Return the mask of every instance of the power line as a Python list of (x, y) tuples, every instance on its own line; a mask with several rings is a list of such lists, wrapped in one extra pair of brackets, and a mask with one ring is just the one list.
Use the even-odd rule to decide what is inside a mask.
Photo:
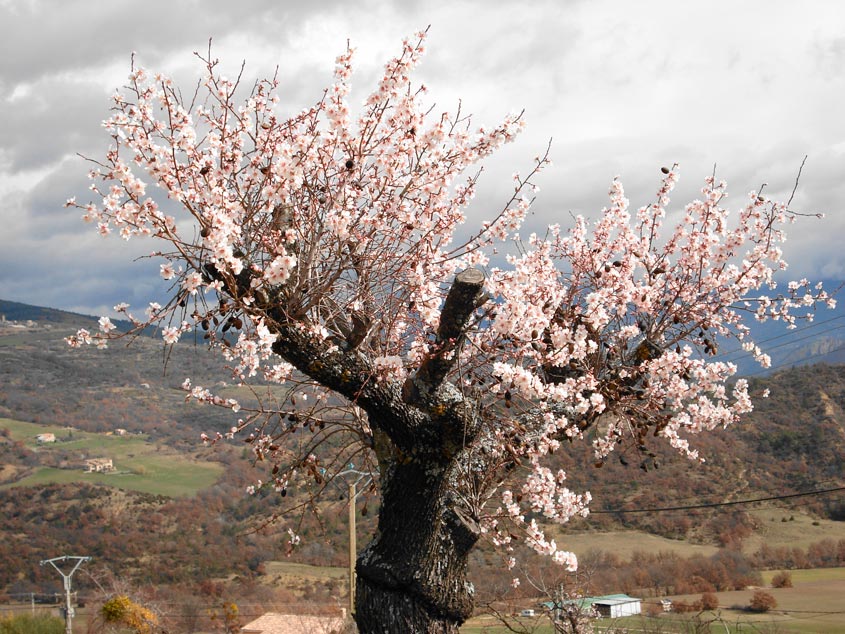
[(812, 359), (829, 355), (840, 351), (845, 350), (845, 344), (842, 345), (827, 351), (818, 353), (808, 356), (796, 361), (787, 362), (783, 363), (742, 375), (742, 376), (747, 377), (755, 376), (763, 374), (769, 374), (775, 370), (789, 366), (789, 367), (793, 367), (797, 365), (806, 366), (813, 365), (806, 362)]
[(788, 614), (803, 614), (826, 615), (832, 615), (845, 614), (845, 610), (832, 611), (818, 610), (809, 610), (785, 609), (777, 608), (777, 613)]
[(768, 501), (779, 500), (823, 494), (841, 491), (845, 491), (845, 486), (838, 487), (791, 494), (725, 502), (688, 505), (669, 507), (658, 507), (634, 509), (611, 509), (591, 510), (590, 514), (633, 513), (649, 513), (709, 508), (749, 504)]
[[(826, 329), (820, 333), (813, 333), (771, 346), (764, 349), (767, 351), (774, 350), (795, 344), (808, 339), (819, 338), (829, 333), (845, 328), (845, 325), (841, 325), (833, 328)], [(748, 351), (745, 355), (741, 355), (740, 358), (745, 357), (752, 356)]]
[[(785, 333), (760, 340), (754, 339), (755, 343), (762, 346), (773, 341), (793, 336), (829, 323), (835, 321), (845, 318), (845, 315), (839, 315), (820, 321), (815, 321), (811, 324), (788, 331)], [(735, 353), (741, 352), (740, 358), (751, 356), (751, 353), (747, 352), (741, 347), (736, 347), (716, 355), (715, 359), (723, 359)], [(838, 326), (833, 328), (827, 328), (818, 333), (807, 336), (811, 337), (818, 337), (842, 328)], [(776, 348), (791, 344), (804, 339), (808, 337), (801, 337), (773, 347)]]

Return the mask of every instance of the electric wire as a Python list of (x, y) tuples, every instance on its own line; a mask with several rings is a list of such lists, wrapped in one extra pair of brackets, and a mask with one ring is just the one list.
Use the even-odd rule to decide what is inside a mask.
[[(786, 362), (780, 364), (758, 370), (757, 371), (745, 374), (742, 376), (750, 377), (768, 374), (777, 369), (788, 367), (794, 367), (797, 362)], [(844, 344), (827, 351), (818, 353), (805, 357), (797, 363), (801, 365), (813, 365), (806, 362), (809, 360), (825, 356), (841, 351), (845, 350), (845, 344)]]
[[(805, 335), (804, 336), (787, 341), (774, 346), (767, 346), (766, 351), (774, 350), (795, 344), (796, 343), (809, 339), (818, 338), (828, 333), (843, 329), (845, 329), (845, 325), (841, 325), (834, 328), (827, 329), (819, 333), (813, 333)], [(747, 352), (739, 358), (753, 356)]]
[[(820, 321), (816, 321), (803, 327), (799, 327), (782, 334), (755, 341), (758, 345), (765, 344), (802, 333), (817, 327), (845, 318), (845, 314), (843, 314)], [(741, 347), (736, 347), (715, 355), (716, 359), (724, 360), (727, 357), (737, 352), (741, 353), (740, 358), (753, 356)], [(834, 328), (829, 328), (824, 330), (820, 333), (816, 333), (809, 336), (821, 336), (831, 331), (840, 329), (841, 325)], [(790, 341), (783, 344), (778, 344), (777, 348), (804, 339), (803, 336), (801, 339)]]
[(780, 500), (818, 495), (841, 491), (845, 491), (845, 486), (841, 486), (832, 488), (796, 493), (741, 500), (713, 503), (706, 503), (690, 505), (683, 505), (667, 507), (657, 507), (633, 509), (608, 509), (590, 510), (591, 514), (641, 513), (650, 513), (674, 511), (731, 506), (750, 504), (769, 501)]

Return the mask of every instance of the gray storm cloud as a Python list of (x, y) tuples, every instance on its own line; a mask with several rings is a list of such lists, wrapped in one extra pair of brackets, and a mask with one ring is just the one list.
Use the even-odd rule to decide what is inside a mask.
[(610, 179), (620, 174), (634, 207), (652, 201), (662, 164), (680, 163), (682, 180), (672, 199), (677, 209), (697, 195), (704, 178), (714, 170), (729, 182), (730, 206), (739, 207), (748, 191), (767, 181), (770, 196), (789, 197), (803, 156), (808, 155), (793, 207), (806, 213), (826, 212), (826, 220), (804, 222), (791, 234), (788, 254), (794, 276), (844, 277), (845, 259), (837, 238), (845, 232), (845, 121), (840, 114), (845, 91), (845, 7), (833, 0), (814, 3), (814, 12), (790, 2), (712, 2), (698, 14), (686, 3), (540, 2), (516, 9), (512, 3), (475, 1), (394, 3), (383, 1), (300, 3), (162, 2), (0, 1), (0, 38), (13, 54), (0, 56), (0, 214), (0, 298), (95, 312), (125, 299), (137, 305), (160, 297), (162, 286), (148, 262), (132, 263), (130, 259), (153, 249), (152, 243), (132, 243), (127, 251), (118, 239), (103, 240), (61, 204), (70, 196), (86, 202), (87, 165), (75, 155), (101, 156), (110, 141), (99, 124), (109, 114), (109, 94), (125, 80), (132, 51), (146, 68), (168, 72), (187, 90), (202, 69), (192, 54), (213, 39), (213, 54), (235, 73), (244, 59), (248, 78), (280, 67), (282, 111), (292, 113), (314, 102), (330, 82), (334, 58), (349, 42), (358, 49), (352, 104), (360, 103), (377, 78), (382, 64), (399, 50), (401, 39), (430, 24), (429, 52), (416, 76), (428, 85), (435, 112), (453, 109), (458, 102), (480, 124), (491, 125), (508, 112), (524, 110), (528, 127), (523, 137), (488, 164), (469, 218), (475, 224), (504, 201), (513, 171), (526, 171), (552, 138), (553, 167), (542, 175), (531, 227), (540, 230), (549, 222), (568, 224), (571, 212), (595, 217), (605, 204)]

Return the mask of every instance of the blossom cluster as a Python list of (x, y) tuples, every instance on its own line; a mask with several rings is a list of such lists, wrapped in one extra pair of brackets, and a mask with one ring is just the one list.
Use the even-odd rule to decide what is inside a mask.
[(568, 405), (567, 415), (557, 417), (557, 431), (570, 428), (575, 421), (605, 417), (607, 433), (595, 442), (599, 458), (612, 451), (623, 428), (651, 424), (676, 447), (696, 458), (684, 436), (728, 425), (752, 408), (746, 383), (738, 380), (729, 392), (725, 383), (737, 372), (734, 364), (708, 360), (725, 338), (736, 338), (766, 367), (770, 360), (751, 339), (744, 318), (748, 313), (758, 320), (775, 319), (794, 325), (796, 318), (810, 318), (818, 305), (835, 306), (835, 301), (819, 286), (811, 287), (806, 279), (788, 284), (787, 292), (772, 298), (757, 291), (775, 287), (774, 273), (787, 267), (779, 245), (786, 239), (781, 226), (791, 219), (785, 206), (752, 193), (735, 220), (721, 203), (726, 194), (726, 183), (707, 178), (701, 199), (686, 206), (684, 219), (666, 239), (661, 232), (670, 193), (678, 177), (677, 167), (666, 171), (655, 201), (632, 214), (620, 180), (614, 180), (609, 191), (610, 204), (591, 229), (581, 216), (567, 235), (554, 225), (543, 239), (533, 234), (519, 256), (509, 258), (510, 268), (492, 270), (488, 287), (500, 299), (489, 329), (477, 335), (477, 347), (507, 351), (498, 353), (492, 372), (499, 382), (497, 390), (553, 410), (554, 403)]
[[(317, 103), (287, 118), (280, 115), (277, 78), (256, 82), (251, 90), (219, 74), (216, 60), (206, 58), (201, 97), (186, 103), (169, 79), (133, 66), (127, 87), (113, 96), (113, 115), (103, 123), (114, 144), (90, 173), (93, 203), (69, 201), (100, 234), (157, 240), (161, 277), (173, 284), (169, 303), (148, 305), (145, 319), (132, 317), (126, 304), (116, 306), (138, 332), (154, 324), (168, 346), (193, 331), (220, 353), (237, 382), (292, 383), (249, 411), (222, 438), (256, 428), (247, 439), (257, 460), (281, 460), (280, 438), (304, 428), (324, 440), (327, 420), (365, 441), (373, 436), (366, 415), (355, 402), (333, 403), (325, 391), (277, 355), (283, 328), (324, 345), (327, 358), (310, 360), (315, 370), (342, 353), (370, 369), (364, 380), (401, 392), (401, 385), (438, 351), (434, 343), (447, 291), (456, 273), (471, 266), (486, 270), (485, 297), (467, 322), (465, 342), (448, 353), (456, 362), (447, 378), (479, 406), (481, 436), (496, 441), (484, 454), (499, 458), (502, 475), (523, 459), (531, 468), (517, 495), (504, 491), (501, 504), (479, 510), (485, 532), (506, 551), (512, 548), (510, 527), (520, 527), (529, 546), (572, 568), (575, 557), (549, 540), (528, 512), (561, 522), (585, 512), (591, 496), (571, 492), (543, 462), (564, 438), (575, 439), (595, 425), (594, 449), (600, 461), (629, 437), (635, 442), (650, 430), (690, 457), (698, 457), (689, 440), (694, 434), (729, 425), (753, 408), (746, 381), (727, 386), (737, 367), (713, 358), (725, 338), (735, 338), (765, 366), (770, 360), (752, 339), (746, 320), (780, 320), (790, 327), (833, 299), (820, 287), (800, 279), (776, 294), (775, 275), (787, 267), (781, 248), (792, 213), (754, 191), (736, 214), (725, 208), (726, 183), (707, 178), (700, 199), (684, 206), (682, 223), (667, 231), (664, 225), (679, 170), (665, 167), (654, 201), (631, 212), (621, 180), (611, 181), (608, 205), (594, 224), (579, 216), (568, 230), (554, 224), (542, 235), (518, 236), (538, 188), (533, 180), (549, 163), (546, 155), (537, 157), (528, 176), (515, 175), (513, 194), (474, 235), (458, 233), (478, 185), (477, 165), (518, 134), (525, 124), (521, 114), (510, 114), (494, 127), (474, 127), (465, 114), (434, 111), (411, 77), (424, 52), (425, 32), (403, 43), (402, 52), (389, 62), (357, 118), (349, 104), (354, 52), (350, 47), (337, 58), (334, 81)], [(272, 483), (282, 492), (302, 474), (323, 483), (314, 444), (274, 474)], [(95, 334), (83, 329), (68, 340), (71, 346), (98, 345), (124, 335), (104, 316)], [(242, 405), (185, 382), (189, 399), (240, 411)], [(519, 246), (504, 265), (490, 266), (498, 248), (512, 240)], [(505, 475), (488, 479), (487, 503)], [(158, 201), (149, 182), (165, 192), (167, 200)], [(526, 442), (525, 421), (532, 421), (531, 442)]]

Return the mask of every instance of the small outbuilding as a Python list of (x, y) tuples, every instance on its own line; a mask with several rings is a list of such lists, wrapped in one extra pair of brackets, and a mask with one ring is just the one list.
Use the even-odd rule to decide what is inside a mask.
[(36, 442), (40, 444), (49, 443), (56, 443), (56, 437), (54, 433), (43, 433), (36, 436)]
[(541, 605), (547, 610), (556, 612), (559, 616), (556, 618), (562, 618), (564, 612), (576, 611), (587, 616), (594, 615), (600, 618), (618, 618), (640, 614), (642, 607), (642, 599), (631, 597), (626, 594), (613, 594), (609, 595), (566, 600), (561, 603), (547, 602)]
[(625, 594), (616, 594), (592, 598), (592, 604), (597, 613), (602, 617), (609, 618), (618, 618), (628, 616), (636, 615), (641, 613), (641, 599), (631, 597)]

